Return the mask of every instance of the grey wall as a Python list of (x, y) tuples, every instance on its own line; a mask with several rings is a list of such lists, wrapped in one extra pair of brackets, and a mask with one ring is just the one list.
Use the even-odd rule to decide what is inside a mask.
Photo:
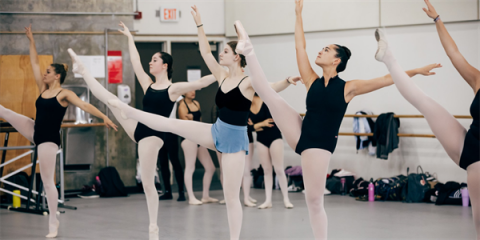
[[(23, 31), (24, 27), (32, 24), (33, 31), (53, 31), (64, 32), (68, 31), (103, 32), (105, 28), (117, 28), (119, 21), (123, 21), (129, 28), (133, 30), (133, 16), (97, 16), (89, 15), (85, 16), (79, 15), (0, 15), (0, 31), (14, 32)], [(75, 79), (71, 69), (71, 60), (67, 52), (67, 48), (72, 48), (78, 55), (104, 55), (104, 34), (91, 35), (83, 34), (34, 34), (38, 53), (42, 55), (53, 55), (54, 62), (67, 63), (70, 69), (64, 84), (74, 84), (85, 85), (83, 78)], [(43, 12), (133, 12), (133, 0), (71, 0), (67, 1), (59, 0), (17, 0), (13, 1), (1, 0), (0, 11)], [(116, 167), (125, 185), (130, 186), (135, 186), (136, 160), (136, 148), (135, 144), (120, 127), (119, 132), (109, 131), (108, 137), (109, 165)], [(105, 133), (106, 129), (99, 126), (96, 130), (95, 145), (95, 159), (91, 171), (75, 172), (66, 172), (65, 179), (66, 189), (79, 189), (84, 184), (91, 184), (101, 168), (105, 167), (105, 148), (106, 142)], [(130, 62), (126, 36), (115, 34), (109, 34), (108, 50), (121, 50), (123, 57), (123, 83), (129, 85), (132, 91), (135, 92), (134, 75), (132, 66)], [(0, 37), (0, 55), (29, 55), (28, 40), (25, 34), (3, 33)], [(105, 113), (106, 107), (92, 95), (91, 103)], [(117, 84), (110, 84), (109, 91), (116, 94)], [(119, 125), (110, 112), (112, 120)], [(105, 79), (97, 79), (103, 84)], [(100, 122), (100, 118), (93, 121)]]

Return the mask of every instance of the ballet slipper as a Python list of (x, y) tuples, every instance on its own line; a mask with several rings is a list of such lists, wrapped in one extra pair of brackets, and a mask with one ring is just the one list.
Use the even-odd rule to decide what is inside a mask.
[(284, 202), (284, 204), (285, 208), (289, 209), (293, 209), (294, 207), (294, 206), (291, 202), (288, 201)]
[(53, 232), (49, 232), (49, 234), (44, 237), (49, 238), (56, 238), (58, 234), (59, 225), (59, 221), (57, 219), (56, 226), (56, 227), (54, 231)]
[(235, 29), (237, 33), (238, 39), (237, 45), (235, 51), (237, 54), (241, 54), (245, 56), (250, 55), (248, 54), (253, 54), (253, 46), (250, 41), (249, 37), (240, 21), (236, 20), (234, 24)]
[(248, 198), (250, 202), (255, 203), (257, 203), (257, 200), (252, 198), (252, 197), (249, 196)]
[(72, 72), (75, 73), (79, 74), (83, 76), (85, 72), (85, 68), (83, 64), (79, 59), (75, 52), (70, 48), (67, 51), (71, 57), (72, 59), (73, 66), (72, 68)]
[(203, 203), (203, 201), (199, 201), (198, 199), (189, 199), (189, 202), (187, 202), (191, 205), (202, 205)]
[(224, 199), (222, 200), (221, 200), (217, 203), (224, 205), (222, 204), (226, 204), (226, 203)]
[(272, 203), (270, 202), (266, 202), (264, 203), (257, 208), (259, 209), (265, 209), (272, 208)]
[(202, 197), (201, 202), (206, 203), (215, 203), (219, 202), (219, 200), (214, 198), (209, 197), (207, 198), (203, 198)]
[(388, 49), (388, 43), (384, 32), (380, 29), (376, 29), (375, 33), (375, 37), (378, 43), (378, 47), (377, 51), (375, 55), (375, 59), (378, 61), (382, 62), (386, 53), (387, 53)]
[(246, 201), (244, 201), (244, 206), (249, 207), (255, 207), (256, 205), (256, 204), (248, 200)]
[(149, 227), (149, 240), (158, 240), (159, 238), (159, 230), (158, 226), (151, 224)]

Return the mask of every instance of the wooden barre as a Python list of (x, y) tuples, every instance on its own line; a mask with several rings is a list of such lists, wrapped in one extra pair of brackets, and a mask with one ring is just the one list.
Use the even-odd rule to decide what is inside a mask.
[[(424, 116), (422, 115), (394, 115), (394, 118), (424, 118)], [(363, 117), (378, 118), (379, 115), (359, 115), (351, 114), (347, 114), (343, 116), (346, 117)], [(453, 115), (454, 118), (463, 119), (472, 119), (472, 116), (466, 115)], [(305, 116), (305, 113), (303, 113), (299, 114), (303, 117)]]
[[(399, 137), (413, 137), (430, 138), (436, 138), (436, 136), (432, 134), (410, 134), (400, 133), (396, 135)], [(339, 135), (344, 136), (373, 136), (373, 133), (339, 133)]]

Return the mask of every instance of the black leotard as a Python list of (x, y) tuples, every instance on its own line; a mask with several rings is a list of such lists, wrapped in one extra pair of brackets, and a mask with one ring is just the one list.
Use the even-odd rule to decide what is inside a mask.
[[(171, 101), (168, 91), (171, 85), (168, 88), (159, 90), (153, 89), (150, 84), (147, 90), (143, 99), (143, 111), (163, 116), (168, 118), (171, 113), (175, 103), (175, 101)], [(165, 136), (164, 132), (156, 131), (139, 122), (138, 123), (134, 133), (134, 138), (137, 143), (144, 138), (154, 136), (164, 139)]]
[[(201, 112), (200, 109), (194, 112), (192, 112), (188, 106), (188, 105), (185, 100), (184, 98), (184, 102), (188, 110), (188, 113), (193, 115), (193, 120), (196, 121), (200, 121), (201, 116)], [(198, 108), (197, 104), (192, 100), (192, 101), (197, 107)]]
[(303, 121), (300, 138), (295, 150), (300, 155), (305, 149), (316, 148), (323, 149), (333, 153), (336, 147), (339, 129), (348, 105), (345, 101), (344, 92), (346, 82), (337, 76), (331, 78), (326, 88), (325, 86), (325, 82), (323, 77), (315, 80), (312, 84), (307, 94), (306, 103), (307, 111)]
[(62, 121), (64, 117), (67, 108), (62, 106), (57, 99), (57, 95), (62, 91), (59, 91), (55, 97), (50, 98), (46, 99), (42, 97), (43, 92), (37, 99), (35, 104), (36, 108), (36, 115), (34, 129), (34, 133), (33, 138), (34, 142), (37, 146), (43, 143), (48, 142), (52, 142), (60, 146), (60, 133), (59, 133)]
[(235, 88), (226, 93), (221, 90), (221, 88), (225, 79), (222, 82), (217, 92), (215, 102), (219, 109), (219, 116), (220, 120), (224, 122), (232, 125), (241, 126), (246, 126), (248, 121), (249, 112), (250, 112), (251, 101), (244, 97), (240, 90), (239, 86), (241, 83), (247, 76), (246, 75), (239, 83)]
[(247, 131), (249, 143), (254, 143), (253, 134), (254, 129), (253, 125), (247, 125)]
[(473, 121), (465, 137), (464, 144), (459, 164), (461, 168), (466, 169), (470, 165), (480, 160), (480, 100), (479, 91), (478, 91), (471, 105), (470, 110), (471, 116), (473, 117)]
[[(273, 127), (264, 127), (262, 131), (257, 132), (257, 141), (262, 144), (268, 148), (270, 148), (272, 142), (278, 139), (281, 139), (282, 137), (281, 133), (277, 126), (276, 127), (275, 123)], [(271, 114), (266, 104), (264, 103), (263, 103), (258, 113), (256, 114), (250, 112), (250, 118), (254, 124), (261, 122), (269, 118), (272, 118)]]

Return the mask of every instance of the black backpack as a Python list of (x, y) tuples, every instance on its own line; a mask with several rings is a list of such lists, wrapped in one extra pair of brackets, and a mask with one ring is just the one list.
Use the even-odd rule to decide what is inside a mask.
[(350, 190), (349, 196), (356, 197), (364, 196), (368, 195), (368, 186), (370, 182), (371, 181), (366, 181), (362, 178), (359, 178), (353, 182), (353, 186)]
[(375, 191), (376, 199), (387, 201), (385, 200), (394, 201), (399, 201), (404, 200), (402, 195), (403, 189), (405, 186), (407, 182), (407, 177), (403, 175), (398, 175), (398, 176), (390, 178), (380, 178), (375, 181)]
[[(423, 170), (420, 165), (417, 168), (417, 173), (408, 174), (409, 170), (409, 168), (407, 168), (407, 172), (408, 178), (406, 186), (403, 189), (403, 194), (405, 197), (404, 201), (408, 203), (412, 203), (421, 202), (424, 200), (426, 192), (430, 189), (430, 184), (428, 183), (426, 174), (424, 174)], [(421, 171), (421, 173), (418, 172), (419, 168)]]
[(96, 190), (98, 194), (102, 197), (109, 197), (128, 196), (127, 190), (126, 189), (117, 171), (114, 167), (106, 167), (102, 169), (101, 169), (98, 176), (99, 176), (100, 180), (100, 186), (96, 186)]

